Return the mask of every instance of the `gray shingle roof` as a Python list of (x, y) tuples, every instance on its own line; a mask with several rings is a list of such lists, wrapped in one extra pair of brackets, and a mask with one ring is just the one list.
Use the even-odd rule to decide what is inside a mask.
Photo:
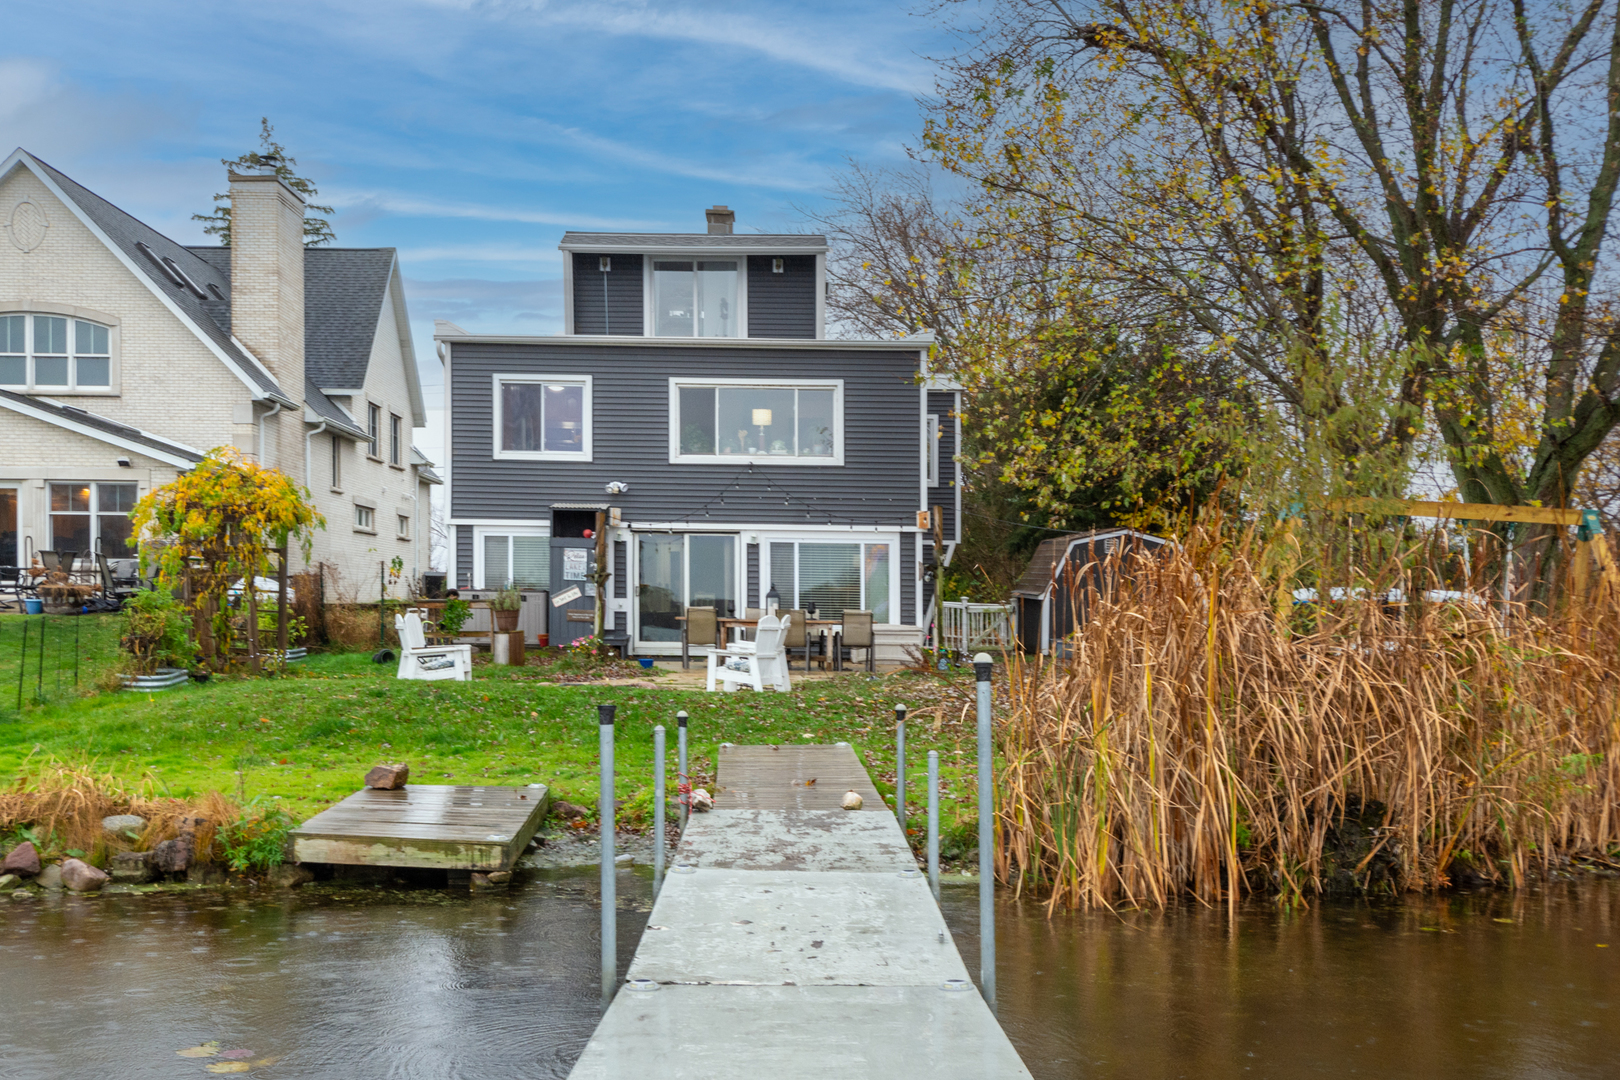
[(657, 249), (735, 249), (759, 252), (778, 251), (786, 254), (824, 252), (828, 250), (826, 236), (816, 234), (722, 234), (588, 233), (571, 231), (565, 233), (559, 245), (559, 250), (588, 252), (603, 251), (641, 251)]
[(305, 262), (306, 373), (318, 388), (357, 389), (364, 385), (367, 368), (395, 258), (395, 249), (307, 248)]
[(314, 381), (306, 373), (306, 383), (305, 387), (306, 405), (319, 416), (331, 424), (339, 426), (359, 438), (366, 438), (367, 434), (356, 419), (320, 390)]
[[(224, 353), (261, 392), (292, 400), (286, 389), (279, 386), (267, 370), (232, 341), (228, 330), (219, 324), (210, 308), (222, 306), (228, 310), (229, 289), (228, 260), (225, 272), (186, 247), (167, 238), (34, 156), (33, 159), (102, 232), (195, 324), (210, 341)], [(208, 297), (206, 301), (177, 283), (139, 246), (143, 245), (159, 259), (167, 258)], [(215, 289), (225, 303), (215, 299)]]
[(21, 395), (10, 391), (0, 390), (0, 406), (73, 424), (116, 439), (123, 443), (147, 448), (167, 457), (178, 457), (192, 462), (201, 461), (205, 454), (194, 448), (155, 436), (142, 430), (124, 425), (77, 407), (65, 406), (34, 396)]

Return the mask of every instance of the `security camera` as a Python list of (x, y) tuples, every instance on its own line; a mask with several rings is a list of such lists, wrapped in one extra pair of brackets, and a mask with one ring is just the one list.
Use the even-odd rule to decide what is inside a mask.
[(121, 467), (132, 467), (132, 462), (130, 458), (126, 456), (121, 456), (116, 459), (117, 465)]
[(627, 493), (629, 489), (629, 485), (622, 482), (615, 481), (607, 483), (605, 487), (606, 494), (615, 495)]

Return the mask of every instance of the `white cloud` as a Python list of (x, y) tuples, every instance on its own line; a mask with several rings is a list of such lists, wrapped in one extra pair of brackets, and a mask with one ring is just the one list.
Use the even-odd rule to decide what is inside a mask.
[(659, 228), (658, 222), (620, 218), (601, 218), (573, 212), (491, 206), (426, 199), (384, 192), (365, 192), (342, 189), (322, 190), (322, 198), (330, 198), (333, 204), (346, 213), (377, 215), (383, 214), (435, 218), (453, 218), (590, 228), (606, 231), (650, 231)]

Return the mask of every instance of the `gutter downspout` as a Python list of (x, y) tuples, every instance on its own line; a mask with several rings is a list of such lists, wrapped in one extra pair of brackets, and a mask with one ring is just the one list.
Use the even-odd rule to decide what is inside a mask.
[(313, 494), (312, 471), (312, 440), (314, 435), (326, 432), (328, 421), (322, 420), (317, 426), (306, 431), (305, 442), (305, 485)]
[(269, 399), (274, 408), (260, 415), (257, 421), (258, 434), (257, 439), (257, 456), (261, 466), (270, 467), (265, 459), (265, 437), (264, 420), (277, 415), (285, 409), (282, 403), (273, 399)]

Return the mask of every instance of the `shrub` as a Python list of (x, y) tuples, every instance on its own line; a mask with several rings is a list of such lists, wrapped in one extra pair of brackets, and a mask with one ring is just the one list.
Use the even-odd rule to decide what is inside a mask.
[(188, 636), (188, 621), (182, 607), (169, 591), (161, 589), (139, 591), (127, 601), (124, 611), (125, 624), (121, 643), (133, 658), (133, 665), (138, 674), (150, 674), (162, 666), (189, 666), (191, 648)]
[(243, 872), (254, 869), (267, 870), (282, 863), (288, 834), (296, 823), (290, 815), (278, 808), (253, 803), (235, 820), (220, 831), (220, 841), (228, 864), (232, 870)]
[(510, 583), (496, 592), (489, 600), (490, 605), (493, 610), (504, 611), (518, 610), (521, 606), (522, 600), (521, 594), (517, 588)]

